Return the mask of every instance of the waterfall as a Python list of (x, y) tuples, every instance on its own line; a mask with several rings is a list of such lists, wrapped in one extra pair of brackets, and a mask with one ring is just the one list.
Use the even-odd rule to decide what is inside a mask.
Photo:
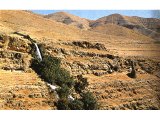
[[(57, 88), (60, 88), (54, 85), (52, 85), (48, 83), (47, 84), (55, 94), (57, 99), (59, 99), (59, 97), (56, 91)], [(72, 101), (75, 100), (72, 96), (73, 95), (69, 95), (68, 98), (68, 100)]]
[(47, 84), (55, 94), (57, 99), (59, 99), (59, 97), (56, 91), (56, 90), (58, 87), (54, 85), (52, 85), (48, 83)]
[(52, 85), (48, 83), (46, 84), (53, 90), (57, 89), (58, 87), (54, 85)]
[(68, 100), (73, 101), (75, 100), (72, 95), (69, 95), (68, 98)]
[(42, 57), (39, 49), (37, 43), (34, 43), (34, 44), (36, 48), (36, 54), (39, 60), (42, 61)]

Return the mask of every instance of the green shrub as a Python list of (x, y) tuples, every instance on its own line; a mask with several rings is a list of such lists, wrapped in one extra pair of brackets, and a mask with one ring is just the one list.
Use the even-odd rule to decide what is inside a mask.
[(133, 70), (129, 73), (127, 75), (132, 78), (136, 78), (136, 73), (135, 69), (131, 69)]
[(84, 106), (83, 102), (77, 99), (74, 100), (69, 102), (69, 105), (68, 105), (71, 110), (83, 110), (83, 106)]
[(66, 85), (70, 88), (73, 86), (74, 82), (73, 78), (71, 77), (69, 72), (62, 68), (61, 68), (58, 70), (57, 77), (56, 81), (55, 81), (57, 85), (61, 86)]
[(70, 108), (68, 106), (69, 103), (68, 100), (64, 99), (59, 99), (57, 103), (56, 104), (58, 110), (70, 110)]
[(42, 64), (46, 65), (48, 67), (52, 68), (53, 67), (60, 68), (60, 63), (61, 63), (60, 59), (59, 59), (55, 57), (53, 57), (49, 55), (45, 55), (42, 61)]
[(37, 60), (39, 59), (34, 59), (32, 62), (32, 67), (41, 77), (42, 78), (47, 82), (51, 83), (51, 84), (55, 83), (60, 86), (66, 85), (71, 88), (74, 83), (74, 81), (72, 77), (71, 77), (69, 72), (62, 68), (60, 68), (60, 64), (61, 62), (59, 58), (58, 60), (58, 58), (47, 55), (44, 56), (42, 61)]
[(79, 81), (75, 82), (75, 87), (74, 85), (75, 90), (77, 93), (81, 93), (83, 89), (84, 90), (88, 85), (87, 78), (83, 78), (83, 76), (81, 75), (79, 75), (77, 76), (78, 80)]
[[(37, 73), (42, 78), (47, 82), (51, 84), (56, 84), (60, 86), (60, 88), (56, 90), (59, 97), (60, 98), (56, 104), (57, 108), (60, 110), (70, 110), (68, 109), (76, 110), (80, 110), (84, 109), (88, 110), (97, 109), (97, 104), (96, 100), (90, 92), (84, 93), (83, 92), (83, 91), (88, 85), (87, 79), (85, 77), (84, 79), (82, 75), (77, 76), (78, 80), (75, 84), (74, 81), (73, 77), (71, 77), (70, 73), (64, 69), (60, 67), (61, 62), (58, 58), (47, 55), (45, 55), (45, 50), (43, 44), (42, 46), (40, 45), (39, 47), (42, 54), (43, 60), (41, 61), (39, 61), (36, 57), (34, 52), (32, 51), (31, 50), (32, 55), (35, 59), (32, 60), (32, 62), (31, 66)], [(78, 100), (78, 99), (71, 101), (68, 100), (68, 96), (70, 95), (70, 87), (71, 89), (73, 85), (74, 86), (76, 93), (77, 91), (80, 95), (81, 93), (81, 99)], [(33, 45), (32, 47), (35, 49)]]
[(81, 96), (82, 97), (81, 100), (84, 104), (84, 106), (83, 106), (85, 110), (94, 110), (98, 109), (97, 101), (96, 100), (92, 94), (93, 93), (87, 92), (86, 93), (82, 93)]
[(137, 76), (136, 75), (136, 71), (134, 67), (134, 63), (135, 62), (131, 61), (131, 68), (132, 68), (130, 73), (127, 74), (128, 76), (132, 78), (136, 78)]
[(68, 99), (68, 97), (70, 93), (70, 88), (69, 90), (68, 86), (64, 85), (62, 87), (56, 90), (57, 92), (57, 93), (61, 99)]
[(52, 84), (56, 82), (55, 81), (57, 78), (60, 67), (60, 63), (61, 61), (57, 58), (51, 56), (45, 55), (42, 61), (40, 61), (36, 59), (35, 58), (32, 62), (32, 66), (31, 64), (32, 67), (41, 77), (42, 78), (47, 82)]

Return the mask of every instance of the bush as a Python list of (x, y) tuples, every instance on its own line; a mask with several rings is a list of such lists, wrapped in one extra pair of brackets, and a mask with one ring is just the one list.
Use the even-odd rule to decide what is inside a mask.
[(84, 104), (84, 106), (83, 106), (85, 110), (94, 110), (98, 109), (97, 101), (96, 100), (92, 94), (93, 93), (87, 92), (86, 93), (82, 93), (81, 96), (82, 97), (81, 100)]
[(64, 69), (60, 68), (60, 64), (61, 62), (59, 58), (58, 60), (58, 58), (47, 55), (44, 56), (42, 61), (37, 60), (39, 59), (34, 59), (32, 62), (32, 67), (41, 77), (42, 78), (47, 82), (52, 84), (55, 83), (60, 86), (66, 85), (71, 88), (74, 83), (74, 81), (72, 77), (71, 77), (69, 72)]
[(72, 77), (71, 77), (69, 72), (62, 68), (61, 67), (58, 71), (57, 76), (57, 78), (55, 82), (56, 82), (56, 84), (62, 87), (63, 85), (67, 85), (70, 89), (74, 83), (74, 81)]
[(46, 55), (46, 57), (45, 55), (42, 61), (40, 61), (36, 59), (34, 59), (32, 63), (32, 67), (41, 77), (42, 78), (47, 82), (52, 84), (56, 82), (54, 81), (58, 78), (57, 77), (60, 67), (60, 60), (54, 57)]
[[(81, 92), (88, 86), (88, 84), (87, 80), (85, 77), (84, 79), (82, 75), (77, 76), (78, 80), (74, 85), (74, 80), (73, 77), (71, 77), (69, 72), (64, 69), (60, 67), (61, 62), (58, 58), (47, 55), (45, 55), (45, 50), (43, 46), (39, 46), (40, 50), (43, 55), (43, 60), (41, 61), (38, 60), (35, 55), (33, 51), (31, 51), (32, 55), (35, 59), (33, 59), (31, 66), (40, 76), (42, 78), (47, 82), (51, 84), (56, 84), (60, 86), (62, 88), (57, 89), (57, 94), (58, 94), (60, 98), (56, 104), (57, 108), (61, 110), (70, 110), (68, 109), (76, 110), (80, 110), (84, 109), (88, 110), (97, 109), (97, 104), (96, 100), (90, 92), (84, 93)], [(72, 88), (73, 84), (76, 92), (81, 93), (81, 98), (79, 101), (78, 99), (71, 101), (68, 100), (68, 96), (70, 95), (70, 88)]]
[(69, 90), (68, 86), (64, 85), (62, 87), (56, 90), (57, 92), (57, 93), (61, 99), (68, 99), (68, 97), (70, 93), (70, 88)]
[(128, 73), (127, 75), (132, 78), (136, 78), (136, 73), (135, 69), (132, 69), (131, 73)]
[(68, 100), (64, 99), (59, 99), (57, 103), (56, 104), (58, 110), (70, 110), (70, 108), (68, 106), (69, 103)]
[(70, 101), (68, 106), (70, 106), (68, 107), (72, 110), (83, 110), (83, 106), (84, 106), (83, 102), (77, 99), (73, 100), (75, 101)]
[(75, 90), (77, 93), (81, 93), (83, 89), (84, 90), (88, 85), (87, 78), (83, 78), (83, 76), (82, 75), (78, 75), (77, 77), (79, 81), (75, 82), (75, 87), (74, 85)]
[(131, 61), (131, 68), (132, 68), (130, 73), (127, 74), (128, 76), (132, 78), (136, 78), (137, 76), (136, 75), (136, 71), (134, 67), (134, 63), (135, 62)]

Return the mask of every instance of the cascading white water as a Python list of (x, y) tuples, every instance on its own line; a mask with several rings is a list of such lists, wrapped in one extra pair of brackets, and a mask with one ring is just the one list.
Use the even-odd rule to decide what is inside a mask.
[(59, 97), (56, 91), (56, 90), (58, 87), (54, 85), (52, 85), (48, 83), (47, 84), (55, 94), (57, 99), (59, 99)]
[(53, 90), (57, 89), (58, 87), (54, 85), (52, 85), (48, 83), (46, 84)]
[(72, 96), (73, 95), (69, 95), (68, 98), (68, 99), (72, 101), (75, 100)]
[[(54, 85), (52, 85), (48, 83), (47, 84), (56, 95), (56, 98), (59, 99), (59, 97), (56, 91), (57, 88), (60, 88)], [(72, 96), (73, 95), (69, 95), (68, 98), (68, 100), (72, 101), (75, 100)]]
[(34, 43), (34, 44), (36, 48), (36, 54), (39, 60), (42, 61), (42, 57), (39, 49), (37, 43)]

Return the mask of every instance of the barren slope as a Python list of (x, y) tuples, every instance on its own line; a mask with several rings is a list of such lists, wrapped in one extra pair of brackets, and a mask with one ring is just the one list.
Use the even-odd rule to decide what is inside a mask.
[(108, 23), (108, 24), (97, 26), (92, 28), (91, 30), (98, 32), (104, 33), (105, 34), (119, 36), (119, 37), (124, 36), (125, 38), (134, 39), (141, 39), (145, 38), (148, 39), (148, 37), (141, 34), (140, 33), (129, 29), (115, 24)]
[[(136, 56), (137, 52), (134, 52), (136, 50), (145, 50), (145, 48), (148, 48), (148, 50), (155, 51), (154, 56), (159, 51), (156, 51), (158, 46), (156, 45), (158, 44), (154, 44), (154, 40), (148, 37), (141, 35), (135, 37), (137, 38), (130, 36), (123, 36), (124, 34), (120, 36), (112, 35), (105, 34), (97, 32), (83, 30), (57, 22), (44, 18), (41, 16), (36, 15), (25, 11), (0, 11), (0, 15), (1, 15), (0, 19), (0, 23), (1, 27), (0, 31), (3, 32), (9, 33), (17, 31), (28, 34), (39, 41), (44, 42), (50, 44), (50, 42), (54, 42), (58, 40), (64, 41), (68, 40), (72, 41), (73, 40), (87, 40), (93, 42), (98, 42), (103, 43), (106, 47), (107, 48), (115, 51), (121, 53), (119, 54), (128, 55), (125, 53), (128, 53), (128, 48), (130, 53), (132, 54)], [(147, 55), (148, 51), (140, 51)], [(125, 47), (127, 51), (124, 50)], [(151, 45), (149, 44), (153, 44), (153, 46)], [(150, 53), (149, 56), (151, 55)]]
[(89, 29), (89, 20), (85, 19), (86, 18), (81, 18), (77, 16), (64, 12), (57, 12), (57, 13), (45, 15), (44, 17), (49, 19), (54, 20), (58, 22), (59, 22), (69, 25), (75, 26), (81, 29)]
[(29, 110), (49, 110), (56, 109), (54, 102), (55, 99), (53, 95), (52, 96), (47, 85), (39, 78), (37, 76), (34, 72), (30, 73), (25, 73), (22, 71), (12, 71), (14, 72), (8, 71), (0, 70), (0, 109), (2, 110), (6, 109), (11, 110), (17, 109), (18, 110), (22, 109)]
[(138, 31), (138, 32), (143, 34), (147, 36), (149, 36), (155, 39), (158, 39), (159, 41), (160, 33), (159, 34), (160, 26), (160, 19), (152, 18), (144, 18), (133, 16), (134, 17), (125, 16), (118, 14), (114, 14), (112, 15), (111, 15), (100, 18), (97, 20), (90, 23), (90, 26), (93, 27), (99, 26), (110, 23), (126, 27), (130, 29), (133, 29), (134, 31)]

